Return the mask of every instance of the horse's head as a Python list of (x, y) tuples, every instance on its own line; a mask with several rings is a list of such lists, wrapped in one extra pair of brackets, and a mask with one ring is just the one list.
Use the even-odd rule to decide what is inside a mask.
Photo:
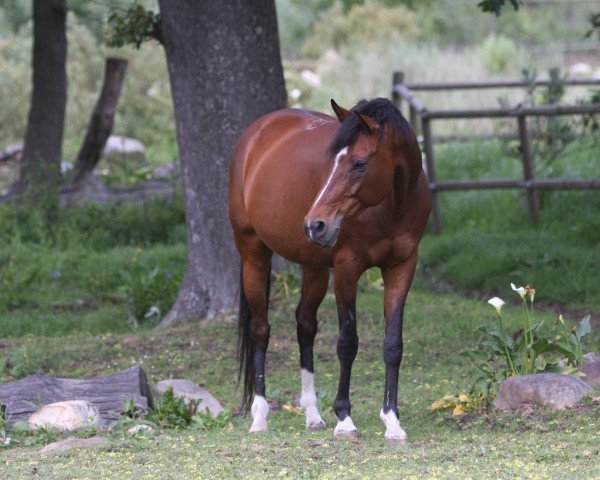
[[(356, 216), (367, 208), (377, 205), (390, 195), (398, 162), (398, 141), (394, 121), (405, 120), (390, 101), (383, 99), (379, 99), (369, 102), (361, 102), (351, 112), (339, 106), (332, 100), (332, 107), (342, 124), (330, 148), (334, 161), (331, 171), (304, 220), (304, 228), (311, 242), (324, 247), (331, 247), (335, 245), (342, 222)], [(361, 112), (374, 112), (373, 116)], [(391, 128), (386, 128), (391, 119)]]

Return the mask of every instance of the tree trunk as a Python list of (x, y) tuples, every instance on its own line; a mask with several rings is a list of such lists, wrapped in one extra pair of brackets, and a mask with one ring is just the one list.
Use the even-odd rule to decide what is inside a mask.
[(20, 172), (20, 179), (13, 191), (29, 202), (49, 206), (57, 204), (57, 196), (61, 173), (62, 142), (67, 95), (67, 78), (65, 65), (67, 52), (66, 25), (67, 8), (65, 0), (33, 0), (34, 35), (33, 50), (33, 89)]
[(224, 2), (220, 0), (160, 0), (162, 37), (167, 57), (174, 102), (179, 151), (183, 176), (188, 234), (188, 265), (176, 303), (161, 323), (162, 327), (181, 321), (214, 315), (234, 307), (238, 289), (239, 261), (232, 237), (228, 217), (228, 165), (235, 143), (242, 132), (253, 120), (270, 111), (285, 107), (286, 95), (281, 62), (274, 0), (235, 0)]
[(106, 63), (104, 81), (100, 96), (92, 114), (85, 138), (77, 157), (72, 183), (75, 184), (83, 181), (92, 173), (98, 162), (107, 140), (113, 129), (116, 110), (128, 63), (126, 59), (115, 57), (108, 57)]

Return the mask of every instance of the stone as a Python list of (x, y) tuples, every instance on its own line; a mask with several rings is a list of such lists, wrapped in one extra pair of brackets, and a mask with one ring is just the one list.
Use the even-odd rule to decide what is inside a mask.
[(583, 397), (593, 393), (593, 389), (578, 377), (571, 375), (562, 375), (554, 373), (539, 373), (541, 374), (513, 376), (503, 381), (500, 385), (499, 391), (494, 401), (495, 408), (502, 410), (516, 410), (527, 409), (537, 406), (544, 406), (556, 409), (563, 409), (577, 405)]
[(47, 454), (51, 452), (63, 452), (75, 448), (84, 448), (109, 443), (109, 439), (102, 437), (93, 437), (85, 439), (71, 438), (55, 442), (47, 445), (38, 452), (41, 454)]
[(163, 165), (161, 165), (154, 169), (153, 174), (154, 179), (170, 179), (179, 176), (179, 165), (177, 162), (173, 162)]
[(89, 402), (82, 400), (75, 400), (71, 401), (63, 401), (45, 405), (35, 413), (29, 417), (28, 423), (31, 430), (35, 430), (42, 427), (54, 428), (63, 431), (70, 431), (92, 425), (100, 425), (100, 413), (97, 407)]
[(133, 435), (141, 433), (155, 433), (155, 429), (154, 429), (148, 425), (142, 424), (138, 424), (128, 429), (128, 433)]
[(188, 380), (183, 379), (161, 380), (156, 386), (156, 391), (159, 396), (163, 396), (170, 386), (173, 388), (173, 393), (175, 397), (182, 397), (187, 404), (192, 401), (199, 402), (196, 411), (204, 411), (208, 410), (214, 418), (224, 411), (223, 407), (207, 390), (200, 387)]
[(134, 138), (112, 135), (107, 140), (102, 155), (103, 158), (118, 157), (137, 157), (144, 158), (145, 154), (144, 146), (142, 142)]
[[(590, 352), (583, 355), (584, 363), (587, 363), (600, 362), (600, 353), (596, 352)], [(567, 358), (563, 358), (560, 362), (558, 362), (557, 366), (562, 368), (563, 367), (567, 366), (568, 362)]]
[(600, 385), (600, 361), (595, 361), (593, 362), (588, 362), (578, 368), (578, 370), (585, 374), (585, 376), (579, 377), (583, 381), (589, 385), (590, 387), (594, 388)]

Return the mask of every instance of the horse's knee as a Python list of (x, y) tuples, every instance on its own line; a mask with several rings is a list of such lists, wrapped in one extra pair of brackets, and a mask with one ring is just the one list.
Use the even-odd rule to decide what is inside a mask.
[(402, 359), (403, 351), (403, 343), (402, 338), (395, 337), (395, 338), (387, 334), (384, 341), (383, 355), (385, 364), (390, 366), (399, 367)]
[(343, 362), (353, 362), (357, 354), (359, 341), (355, 325), (348, 325), (341, 329), (338, 339), (337, 349), (338, 358)]
[(312, 344), (317, 333), (317, 324), (316, 319), (308, 319), (304, 317), (298, 317), (297, 320), (297, 333), (298, 341), (301, 346), (308, 344)]
[(268, 323), (264, 322), (259, 323), (253, 322), (250, 328), (250, 332), (253, 346), (262, 350), (266, 350), (268, 346), (270, 334), (270, 326)]

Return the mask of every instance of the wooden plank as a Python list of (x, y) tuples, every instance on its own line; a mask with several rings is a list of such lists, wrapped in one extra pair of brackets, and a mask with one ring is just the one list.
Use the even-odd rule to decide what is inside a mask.
[[(523, 171), (525, 181), (529, 182), (534, 178), (533, 152), (532, 149), (525, 114), (518, 117), (518, 127), (520, 139), (520, 153), (522, 161)], [(536, 221), (539, 219), (539, 202), (537, 194), (530, 182), (527, 189), (527, 201), (529, 213), (531, 220)]]
[[(429, 182), (435, 184), (436, 180), (436, 176), (435, 163), (433, 149), (433, 140), (430, 120), (426, 118), (422, 118), (423, 140), (424, 138), (424, 149), (427, 172)], [(434, 234), (438, 234), (441, 233), (442, 227), (442, 223), (438, 197), (437, 193), (434, 189), (432, 192), (432, 219), (433, 223), (432, 228)]]
[(136, 407), (142, 411), (146, 411), (154, 406), (145, 371), (139, 366), (135, 366), (117, 374), (89, 379), (75, 379), (50, 377), (41, 372), (11, 383), (0, 384), (0, 405), (3, 405), (6, 418), (10, 426), (19, 421), (25, 421), (43, 405), (62, 401), (77, 400), (85, 400), (96, 405), (100, 411), (101, 425), (106, 426), (112, 421), (118, 419), (123, 410), (123, 403), (128, 400), (133, 400)]
[(483, 118), (518, 117), (523, 115), (530, 116), (569, 115), (600, 113), (600, 103), (593, 103), (581, 105), (547, 105), (532, 107), (502, 108), (484, 109), (444, 110), (425, 110), (421, 112), (422, 116), (432, 119), (450, 119)]
[(535, 179), (528, 181), (521, 179), (486, 179), (484, 180), (451, 180), (439, 182), (430, 182), (430, 190), (435, 191), (483, 190), (486, 189), (521, 189), (534, 188), (537, 190), (589, 190), (600, 189), (600, 179)]
[[(523, 88), (529, 86), (529, 83), (518, 80), (501, 80), (499, 81), (474, 81), (452, 82), (414, 82), (404, 83), (405, 87), (411, 90), (417, 91), (430, 91), (484, 89), (511, 88)], [(596, 86), (600, 85), (600, 80), (596, 79), (572, 79), (562, 81), (561, 84), (569, 86)], [(548, 79), (537, 80), (532, 83), (536, 86), (547, 86), (552, 82)]]

